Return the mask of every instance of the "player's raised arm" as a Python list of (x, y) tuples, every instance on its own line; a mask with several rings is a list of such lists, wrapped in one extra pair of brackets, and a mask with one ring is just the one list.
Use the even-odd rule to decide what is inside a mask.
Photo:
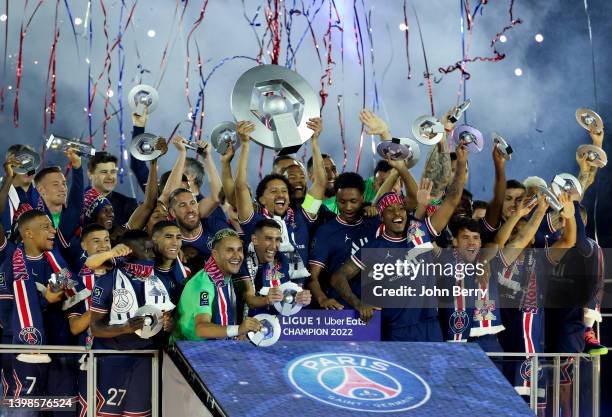
[(314, 180), (312, 186), (308, 189), (306, 198), (302, 206), (310, 215), (317, 215), (320, 205), (321, 204), (315, 204), (311, 206), (308, 202), (308, 195), (315, 200), (322, 201), (325, 197), (325, 191), (327, 180), (323, 159), (318, 140), (323, 127), (321, 118), (310, 118), (306, 125), (314, 132), (310, 141), (312, 153)]
[(465, 182), (467, 177), (467, 160), (468, 152), (464, 145), (456, 147), (457, 161), (456, 171), (451, 183), (448, 188), (444, 199), (434, 214), (430, 218), (432, 226), (438, 233), (445, 228), (461, 199)]
[(494, 197), (489, 203), (485, 216), (486, 223), (493, 228), (497, 228), (499, 225), (501, 217), (506, 187), (505, 164), (505, 159), (497, 146), (494, 146), (493, 151), (493, 159), (495, 170)]
[(548, 204), (544, 198), (545, 197), (539, 196), (538, 205), (535, 211), (527, 223), (517, 234), (502, 250), (503, 258), (507, 266), (508, 265), (512, 264), (525, 248), (531, 243), (534, 238), (540, 224), (545, 215), (548, 208)]
[(240, 141), (240, 153), (236, 171), (235, 184), (236, 206), (238, 213), (238, 221), (245, 222), (249, 220), (254, 213), (252, 199), (248, 185), (248, 161), (250, 146), (250, 134), (255, 130), (255, 126), (253, 122), (245, 121), (238, 121), (236, 131)]

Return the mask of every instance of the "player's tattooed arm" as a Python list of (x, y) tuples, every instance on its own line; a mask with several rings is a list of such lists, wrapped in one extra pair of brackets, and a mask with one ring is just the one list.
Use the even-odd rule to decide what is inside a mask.
[(110, 325), (105, 323), (106, 317), (109, 313), (102, 313), (91, 311), (91, 328), (92, 336), (102, 338), (111, 338), (126, 334), (130, 334), (142, 328), (144, 324), (145, 317), (142, 316), (129, 318), (124, 324)]
[(451, 178), (451, 163), (450, 154), (446, 149), (446, 142), (443, 138), (437, 145), (432, 148), (428, 155), (422, 176), (431, 179), (434, 184), (432, 191), (432, 198), (436, 199), (441, 197)]
[(467, 176), (467, 149), (463, 146), (458, 146), (456, 150), (457, 156), (457, 162), (455, 174), (452, 181), (447, 190), (445, 198), (436, 211), (431, 217), (431, 224), (436, 231), (440, 231), (444, 229), (449, 221), (455, 209), (460, 202), (464, 186)]
[(354, 308), (358, 309), (361, 303), (360, 299), (353, 293), (348, 282), (360, 273), (360, 268), (356, 265), (352, 259), (348, 259), (332, 276), (330, 282), (332, 286), (346, 302)]

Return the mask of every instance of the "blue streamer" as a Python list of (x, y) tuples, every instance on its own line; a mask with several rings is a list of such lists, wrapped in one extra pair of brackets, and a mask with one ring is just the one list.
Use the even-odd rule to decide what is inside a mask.
[(309, 19), (310, 10), (315, 4), (317, 0), (313, 0), (311, 5), (307, 10), (303, 10), (302, 13), (306, 19), (308, 23), (307, 27), (304, 31), (297, 44), (295, 49), (292, 53), (290, 60), (292, 67), (295, 63), (295, 57), (304, 40), (306, 36), (309, 32), (309, 29), (317, 15), (321, 9), (323, 5), (325, 0), (321, 0), (321, 4), (319, 6), (315, 11), (313, 17), (312, 15), (312, 19), (313, 20)]
[(77, 53), (78, 60), (80, 61), (80, 53), (77, 35), (76, 30), (74, 23), (74, 19), (70, 8), (68, 2), (68, 0), (64, 0), (64, 2), (70, 22), (72, 29), (74, 37)]

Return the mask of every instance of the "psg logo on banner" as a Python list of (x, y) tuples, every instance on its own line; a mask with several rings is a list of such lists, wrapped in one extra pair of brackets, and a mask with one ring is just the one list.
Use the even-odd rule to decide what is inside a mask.
[(322, 353), (301, 356), (288, 363), (286, 370), (286, 376), (290, 385), (300, 393), (320, 402), (345, 409), (369, 413), (396, 413), (417, 408), (425, 404), (430, 399), (431, 391), (427, 383), (417, 374), (397, 364), (378, 358), (364, 355), (331, 353)]

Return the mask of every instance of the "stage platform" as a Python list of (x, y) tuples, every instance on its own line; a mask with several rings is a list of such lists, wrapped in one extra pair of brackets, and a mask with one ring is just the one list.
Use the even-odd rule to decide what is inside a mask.
[(186, 369), (194, 389), (201, 396), (213, 415), (284, 417), (290, 416), (329, 417), (374, 415), (389, 416), (534, 416), (531, 411), (481, 349), (475, 344), (374, 342), (279, 342), (270, 348), (258, 348), (247, 342), (211, 341), (207, 342), (178, 342), (177, 347), (178, 359)]

